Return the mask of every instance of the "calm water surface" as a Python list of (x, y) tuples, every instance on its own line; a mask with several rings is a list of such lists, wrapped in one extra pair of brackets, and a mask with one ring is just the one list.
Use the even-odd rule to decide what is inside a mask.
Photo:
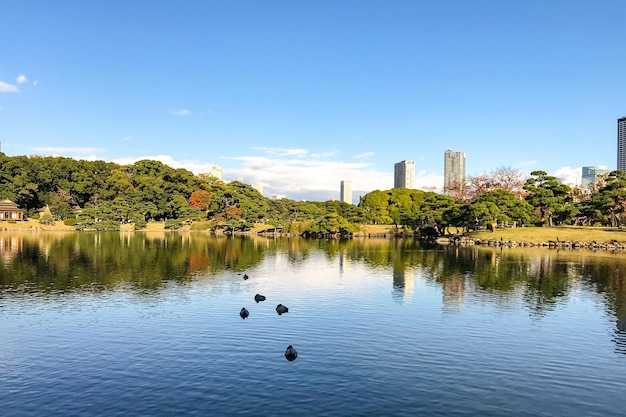
[[(411, 240), (306, 241), (299, 239), (231, 238), (179, 233), (0, 233), (0, 412), (2, 416), (97, 416), (249, 415), (402, 416), (626, 416), (626, 255), (603, 252), (439, 247), (423, 246)], [(295, 362), (288, 362), (282, 354), (290, 343), (300, 352)], [(289, 307), (289, 313), (278, 316), (274, 310), (279, 302)], [(251, 316), (243, 321), (238, 313), (245, 305)], [(257, 292), (268, 297), (266, 302), (254, 303)]]

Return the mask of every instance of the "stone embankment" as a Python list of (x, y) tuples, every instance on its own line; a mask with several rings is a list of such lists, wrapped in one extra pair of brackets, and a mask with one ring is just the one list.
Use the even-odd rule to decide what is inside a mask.
[(626, 243), (615, 241), (606, 242), (588, 241), (572, 241), (550, 240), (546, 242), (538, 242), (502, 240), (475, 239), (465, 236), (453, 235), (455, 236), (448, 236), (438, 239), (437, 242), (443, 244), (451, 244), (463, 246), (471, 246), (473, 245), (499, 247), (535, 247), (552, 248), (575, 249), (589, 249), (596, 250), (600, 249), (607, 250), (622, 250), (626, 249)]

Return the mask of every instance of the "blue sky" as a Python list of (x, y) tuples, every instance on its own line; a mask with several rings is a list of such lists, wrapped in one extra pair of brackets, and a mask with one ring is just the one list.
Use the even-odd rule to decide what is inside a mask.
[(393, 186), (393, 163), (406, 159), (415, 160), (418, 188), (442, 187), (444, 150), (465, 151), (468, 176), (507, 166), (529, 172), (537, 168), (575, 181), (583, 165), (606, 165), (615, 169), (616, 119), (626, 114), (626, 1), (610, 1), (351, 1), (50, 1), (6, 0), (0, 14), (0, 142), (6, 155), (55, 155), (129, 163), (147, 157), (199, 173), (215, 162), (224, 168), (224, 179), (264, 185), (264, 194), (316, 200), (338, 199), (340, 180), (352, 180), (355, 204), (360, 194)]

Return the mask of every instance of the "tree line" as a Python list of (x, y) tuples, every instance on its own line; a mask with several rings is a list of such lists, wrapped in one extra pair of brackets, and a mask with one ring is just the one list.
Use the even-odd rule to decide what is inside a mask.
[(10, 156), (0, 153), (0, 197), (14, 201), (31, 216), (75, 225), (77, 229), (116, 230), (122, 224), (129, 223), (142, 230), (150, 220), (165, 222), (166, 228), (177, 229), (188, 223), (195, 229), (247, 230), (260, 223), (294, 234), (312, 235), (334, 233), (349, 234), (357, 231), (360, 225), (377, 224), (392, 224), (409, 232), (417, 232), (430, 226), (440, 233), (451, 227), (477, 228), (511, 224), (522, 226), (589, 225), (622, 226), (626, 218), (626, 172), (614, 171), (599, 178), (594, 187), (587, 190), (562, 184), (544, 171), (533, 171), (527, 179), (522, 172), (500, 167), (495, 172), (468, 178), (465, 183), (449, 188), (445, 195), (434, 192), (402, 188), (372, 191), (361, 197), (357, 206), (333, 200), (324, 202), (266, 198), (249, 185), (236, 181), (225, 183), (207, 174), (196, 175), (185, 169), (174, 169), (158, 161), (144, 160), (125, 165), (101, 161), (76, 160), (64, 157)]

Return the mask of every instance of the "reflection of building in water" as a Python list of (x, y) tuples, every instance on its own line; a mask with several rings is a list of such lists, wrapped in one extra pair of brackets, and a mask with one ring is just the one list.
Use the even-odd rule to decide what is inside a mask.
[(461, 312), (464, 303), (465, 281), (465, 275), (458, 274), (448, 278), (443, 281), (443, 311), (449, 313), (456, 313)]
[(617, 353), (626, 354), (626, 311), (618, 311), (616, 315), (617, 315), (615, 334), (614, 335), (615, 349)]
[(6, 236), (2, 235), (4, 236), (0, 236), (0, 255), (5, 263), (11, 261), (17, 254), (23, 250), (23, 237), (19, 235), (14, 235)]
[(351, 262), (350, 264), (350, 259), (344, 252), (340, 252), (339, 255), (339, 272), (342, 273), (346, 270), (350, 270)]
[(393, 273), (393, 288), (392, 297), (394, 300), (402, 302), (411, 298), (414, 292), (414, 272), (411, 268), (407, 270), (404, 266), (402, 268), (398, 268), (394, 266)]
[(534, 278), (539, 279), (548, 278), (554, 271), (554, 264), (551, 256), (548, 254), (545, 256), (539, 255), (534, 257), (534, 258), (530, 263), (530, 273)]

